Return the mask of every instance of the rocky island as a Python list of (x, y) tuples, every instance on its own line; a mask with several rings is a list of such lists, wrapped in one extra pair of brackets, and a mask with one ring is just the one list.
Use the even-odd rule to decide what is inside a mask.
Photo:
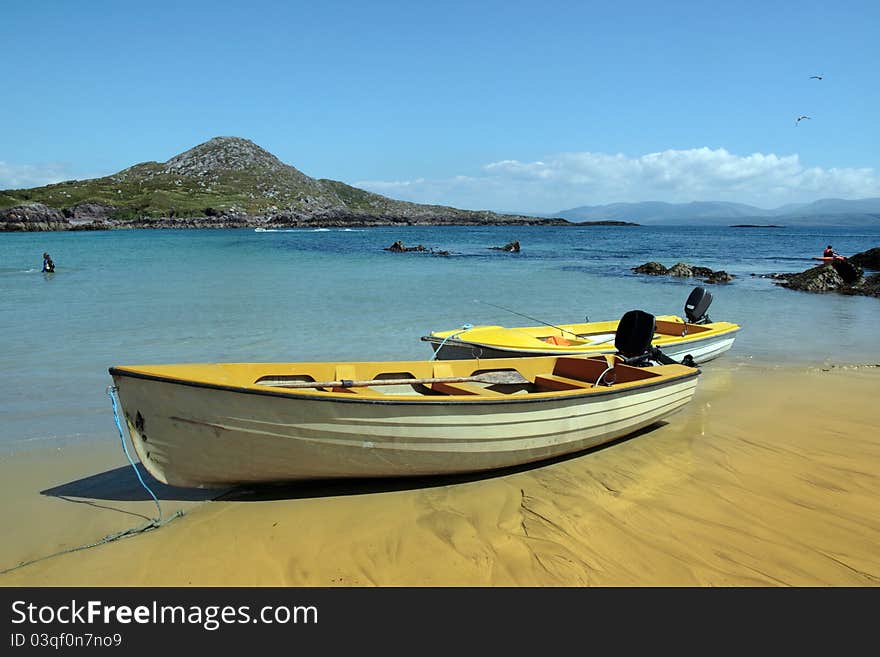
[(504, 214), (398, 201), (333, 180), (311, 178), (250, 141), (236, 137), (216, 137), (162, 163), (146, 161), (104, 178), (68, 181), (36, 188), (0, 191), (0, 231), (101, 230), (123, 228), (318, 227), (412, 225), (575, 225), (564, 219)]
[[(835, 293), (850, 295), (880, 297), (880, 247), (875, 247), (844, 260), (835, 260), (829, 263), (819, 264), (801, 272), (764, 274), (758, 276), (772, 279), (779, 286), (798, 291), (818, 293)], [(875, 273), (866, 275), (865, 269), (874, 271)]]

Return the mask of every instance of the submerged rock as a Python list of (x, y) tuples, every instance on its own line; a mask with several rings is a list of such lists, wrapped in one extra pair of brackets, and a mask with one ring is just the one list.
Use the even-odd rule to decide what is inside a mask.
[(520, 251), (520, 244), (517, 240), (513, 242), (509, 243), (502, 247), (489, 247), (490, 249), (495, 250), (503, 250), (503, 251), (519, 253)]
[(631, 269), (636, 273), (651, 275), (665, 275), (669, 271), (663, 264), (653, 261), (638, 266)]
[(399, 240), (394, 242), (391, 246), (385, 248), (386, 251), (399, 252), (424, 251), (428, 250), (422, 245), (418, 245), (414, 247), (406, 247), (403, 243)]
[(703, 280), (707, 283), (715, 284), (720, 283), (727, 283), (733, 280), (734, 276), (722, 270), (714, 271), (708, 276)]
[(651, 275), (670, 275), (675, 277), (688, 278), (700, 278), (703, 282), (712, 284), (729, 282), (735, 277), (722, 270), (716, 271), (706, 267), (694, 266), (679, 262), (668, 268), (658, 262), (652, 261), (638, 266), (631, 269), (636, 273)]

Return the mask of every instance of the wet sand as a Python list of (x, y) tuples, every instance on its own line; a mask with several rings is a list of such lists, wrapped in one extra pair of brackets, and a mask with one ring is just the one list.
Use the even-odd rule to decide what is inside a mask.
[[(186, 514), (157, 529), (95, 547), (46, 559), (0, 574), (2, 586), (163, 586), (168, 585), (425, 586), (877, 586), (880, 581), (880, 445), (876, 407), (880, 391), (880, 366), (777, 367), (716, 363), (705, 366), (694, 402), (662, 425), (604, 447), (550, 463), (502, 473), (449, 480), (313, 483), (252, 491), (236, 490), (212, 501), (209, 493), (154, 485), (166, 517), (181, 509)], [(0, 569), (100, 539), (156, 516), (156, 505), (139, 485), (115, 437), (88, 446), (16, 455), (0, 460), (3, 527), (14, 529), (0, 547)]]

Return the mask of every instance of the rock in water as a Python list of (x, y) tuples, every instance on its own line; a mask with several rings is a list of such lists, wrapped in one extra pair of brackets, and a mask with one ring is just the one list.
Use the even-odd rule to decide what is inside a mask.
[(632, 269), (635, 273), (640, 273), (650, 275), (663, 275), (667, 274), (669, 270), (663, 265), (654, 261), (652, 261), (638, 266)]
[(877, 271), (880, 270), (880, 247), (875, 247), (866, 251), (858, 253), (850, 257), (847, 261), (852, 264), (865, 269), (869, 269)]

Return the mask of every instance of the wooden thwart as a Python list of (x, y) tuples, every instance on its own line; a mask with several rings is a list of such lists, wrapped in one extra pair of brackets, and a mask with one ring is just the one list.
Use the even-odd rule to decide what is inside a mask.
[(274, 379), (266, 379), (255, 382), (258, 385), (288, 388), (344, 388), (372, 386), (418, 384), (479, 382), (490, 384), (522, 384), (531, 382), (516, 371), (506, 370), (468, 376), (448, 377), (383, 379), (355, 380), (343, 379), (331, 381), (295, 381)]

